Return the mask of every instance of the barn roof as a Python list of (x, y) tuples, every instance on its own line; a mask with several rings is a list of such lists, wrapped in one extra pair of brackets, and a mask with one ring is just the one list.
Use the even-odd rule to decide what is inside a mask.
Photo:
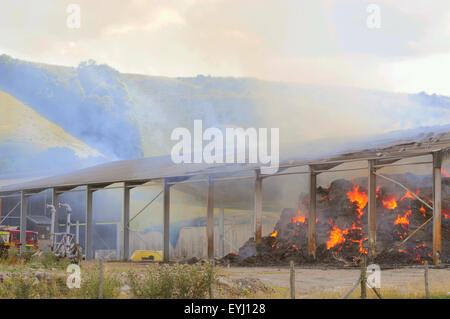
[[(57, 188), (61, 190), (74, 188), (79, 186), (88, 185), (95, 187), (103, 187), (117, 182), (144, 183), (153, 180), (167, 179), (173, 182), (180, 181), (200, 176), (227, 177), (254, 174), (255, 169), (259, 168), (261, 164), (207, 164), (203, 163), (181, 164), (174, 164), (169, 156), (154, 157), (111, 162), (87, 168), (64, 174), (7, 185), (0, 186), (0, 195), (5, 195), (22, 191), (37, 192), (51, 188)], [(376, 159), (380, 163), (388, 163), (405, 158), (430, 154), (434, 152), (450, 148), (450, 126), (446, 126), (439, 129), (420, 131), (415, 131), (408, 135), (393, 134), (359, 141), (355, 147), (345, 146), (335, 147), (320, 155), (308, 153), (301, 156), (280, 160), (280, 172), (291, 167), (310, 165), (319, 170), (326, 170), (344, 162)]]

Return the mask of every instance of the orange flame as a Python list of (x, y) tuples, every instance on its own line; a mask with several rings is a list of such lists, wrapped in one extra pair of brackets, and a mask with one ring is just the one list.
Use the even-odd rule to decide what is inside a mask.
[(292, 218), (292, 222), (295, 223), (305, 223), (306, 219), (306, 216), (302, 215), (302, 213), (299, 206), (298, 207), (298, 211), (297, 216), (293, 216)]
[(358, 207), (357, 210), (359, 214), (359, 219), (363, 214), (363, 210), (367, 204), (368, 200), (368, 195), (364, 192), (359, 190), (359, 186), (357, 185), (353, 185), (353, 189), (346, 194), (348, 198), (351, 202), (356, 203)]
[(398, 215), (397, 219), (394, 221), (394, 225), (409, 225), (409, 215), (411, 215), (411, 210), (409, 210), (402, 216)]
[[(329, 239), (326, 244), (328, 250), (342, 243), (346, 242), (346, 240), (345, 236), (350, 234), (351, 232), (355, 230), (360, 231), (362, 230), (360, 226), (354, 224), (350, 227), (344, 229), (340, 229), (338, 226), (334, 225), (333, 224), (332, 220), (330, 220), (329, 224), (332, 225), (332, 230), (331, 230), (329, 235)], [(365, 238), (360, 239), (362, 240), (356, 240), (352, 239), (351, 241), (358, 244), (359, 248), (359, 251), (362, 253), (367, 254), (367, 250), (363, 248), (363, 242), (368, 239), (367, 237)]]
[[(405, 195), (399, 200), (401, 201), (407, 198), (411, 199), (415, 199), (415, 195), (414, 197), (410, 192), (406, 191)], [(416, 190), (418, 191), (413, 192), (417, 195), (420, 191), (421, 190)]]
[(276, 230), (269, 236), (272, 237), (276, 238), (278, 234), (278, 231)]
[(293, 222), (296, 223), (300, 222), (301, 223), (305, 223), (306, 217), (304, 216), (294, 216), (292, 219)]
[(335, 225), (333, 225), (330, 234), (329, 240), (326, 244), (328, 250), (329, 249), (345, 241), (344, 235), (346, 234), (347, 230), (342, 230), (338, 227)]
[(382, 198), (382, 203), (385, 208), (391, 210), (395, 209), (397, 206), (397, 202), (394, 196), (388, 196), (383, 199)]

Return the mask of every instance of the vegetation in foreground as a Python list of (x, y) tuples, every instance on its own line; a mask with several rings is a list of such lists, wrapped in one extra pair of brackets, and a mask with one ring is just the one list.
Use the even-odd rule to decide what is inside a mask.
[(20, 254), (15, 248), (2, 252), (0, 259), (0, 298), (15, 298), (19, 299), (40, 298), (66, 298), (89, 299), (102, 298), (106, 299), (121, 298), (209, 298), (213, 296), (213, 287), (217, 279), (213, 264), (208, 262), (191, 265), (182, 265), (178, 264), (172, 265), (156, 264), (147, 266), (144, 271), (133, 271), (115, 272), (104, 269), (100, 288), (100, 266), (95, 263), (86, 263), (81, 269), (81, 278), (80, 287), (69, 289), (67, 283), (70, 273), (65, 272), (70, 260), (56, 258), (50, 253), (39, 253), (28, 251)]
[[(103, 267), (102, 288), (100, 293), (100, 268), (98, 263), (91, 262), (83, 263), (81, 270), (81, 277), (80, 288), (68, 289), (67, 282), (69, 274), (66, 270), (71, 261), (56, 258), (50, 253), (43, 253), (27, 252), (20, 254), (16, 249), (11, 249), (0, 254), (0, 298), (15, 299), (22, 299), (39, 298), (43, 299), (60, 298), (94, 299), (99, 298), (111, 299), (115, 298), (184, 299), (219, 298), (289, 298), (289, 289), (265, 286), (259, 279), (230, 279), (226, 272), (209, 262), (197, 263), (192, 265), (182, 264), (156, 264), (146, 265), (144, 269), (110, 269), (107, 265)], [(401, 289), (381, 289), (382, 296), (387, 299), (396, 298), (425, 298), (424, 286), (408, 286)], [(338, 290), (319, 291), (305, 296), (297, 294), (297, 298), (316, 298), (320, 299), (333, 298), (340, 298), (347, 292), (342, 289)], [(442, 282), (442, 286), (431, 286), (431, 298), (440, 298), (450, 299), (448, 284)], [(360, 290), (356, 289), (348, 298), (360, 298)], [(373, 291), (367, 289), (367, 298), (377, 298)]]

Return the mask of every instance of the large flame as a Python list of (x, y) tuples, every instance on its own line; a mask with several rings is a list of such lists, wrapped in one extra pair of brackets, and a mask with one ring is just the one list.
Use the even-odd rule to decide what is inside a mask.
[(398, 206), (397, 203), (395, 196), (386, 196), (386, 197), (382, 199), (382, 203), (385, 208), (391, 210), (395, 209)]
[(364, 192), (359, 190), (359, 186), (357, 185), (353, 185), (353, 189), (346, 194), (348, 198), (351, 202), (356, 203), (358, 207), (357, 210), (359, 214), (358, 218), (360, 218), (363, 214), (363, 210), (367, 204), (368, 200), (368, 195)]
[[(358, 247), (361, 254), (368, 254), (367, 249), (363, 247), (363, 244), (368, 238), (364, 236), (361, 218), (368, 203), (368, 194), (362, 190), (360, 186), (353, 184), (351, 189), (346, 193), (347, 199), (353, 204), (351, 207), (356, 217), (350, 227), (340, 227), (334, 224), (336, 220), (330, 219), (328, 223), (330, 227), (328, 239), (326, 242), (326, 249), (337, 251), (341, 251), (349, 248)], [(410, 230), (410, 218), (412, 214), (413, 202), (405, 200), (416, 200), (416, 196), (421, 190), (406, 191), (403, 195), (397, 195), (393, 194), (385, 195), (381, 186), (377, 186), (376, 194), (385, 209), (395, 212), (397, 216), (393, 224), (397, 226), (396, 231), (398, 238), (403, 239), (407, 236)], [(306, 206), (300, 201), (297, 207), (297, 215), (290, 217), (289, 222), (297, 225), (297, 228), (291, 228), (289, 233), (296, 237), (300, 235), (300, 232), (305, 231), (303, 227), (309, 223), (307, 214), (305, 214)], [(424, 244), (419, 244), (416, 248), (404, 249), (398, 249), (398, 252), (408, 254), (408, 258), (414, 261), (423, 262), (422, 256), (426, 253)], [(278, 246), (278, 240), (279, 230), (274, 230), (270, 237), (274, 238), (272, 243), (272, 247)], [(427, 210), (422, 204), (415, 213), (421, 213), (425, 218), (427, 215)], [(450, 218), (450, 210), (443, 208), (442, 213), (443, 218)], [(293, 240), (288, 241), (289, 247), (301, 250)], [(322, 196), (321, 200), (331, 200), (326, 196)], [(315, 222), (318, 223), (318, 217)], [(407, 209), (404, 208), (407, 204)]]
[(332, 229), (330, 232), (329, 239), (326, 244), (328, 250), (329, 249), (330, 249), (341, 243), (345, 242), (345, 238), (344, 236), (347, 232), (347, 230), (342, 230), (338, 227), (335, 224), (334, 226), (333, 224)]
[[(348, 240), (358, 244), (360, 252), (367, 253), (367, 251), (363, 248), (362, 243), (368, 238), (362, 238), (362, 233), (361, 235), (362, 228), (360, 224), (360, 217), (364, 214), (363, 210), (366, 206), (368, 202), (368, 197), (366, 192), (361, 191), (358, 185), (353, 185), (353, 189), (346, 193), (349, 202), (356, 203), (358, 215), (357, 214), (358, 219), (352, 226), (341, 230), (338, 226), (334, 225), (331, 219), (329, 223), (332, 227), (329, 234), (329, 239), (326, 244), (327, 249), (330, 249), (338, 245), (346, 242), (348, 236)], [(342, 247), (337, 248), (340, 250)], [(360, 238), (362, 239), (354, 239), (356, 238)]]
[[(330, 220), (329, 224), (333, 226), (329, 234), (329, 239), (326, 244), (328, 250), (338, 245), (346, 242), (348, 237), (350, 238), (349, 241), (358, 244), (360, 253), (367, 254), (367, 250), (363, 247), (363, 242), (368, 239), (367, 237), (359, 239), (352, 239), (354, 232), (358, 232), (356, 234), (357, 237), (363, 237), (357, 234), (362, 231), (362, 228), (355, 223), (350, 227), (341, 230), (338, 226), (332, 224), (334, 223)], [(342, 249), (342, 247), (339, 247), (338, 250)]]

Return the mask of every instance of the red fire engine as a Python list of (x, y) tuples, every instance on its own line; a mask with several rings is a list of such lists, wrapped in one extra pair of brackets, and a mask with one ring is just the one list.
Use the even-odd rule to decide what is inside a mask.
[[(20, 248), (21, 245), (20, 240), (20, 230), (15, 227), (0, 227), (0, 247), (5, 248), (13, 247)], [(33, 231), (26, 231), (26, 247), (32, 249), (39, 250), (38, 233)]]

